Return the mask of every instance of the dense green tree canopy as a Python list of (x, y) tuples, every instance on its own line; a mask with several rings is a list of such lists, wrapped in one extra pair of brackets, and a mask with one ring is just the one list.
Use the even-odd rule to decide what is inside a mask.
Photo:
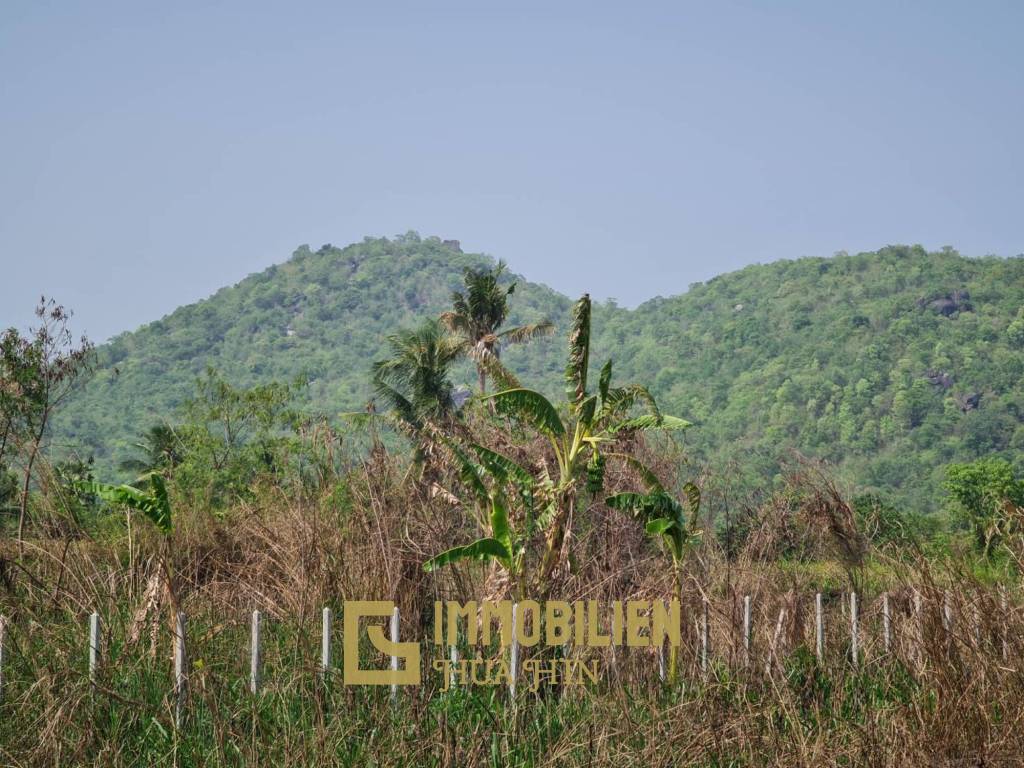
[[(662, 407), (699, 425), (683, 438), (690, 455), (734, 479), (742, 489), (771, 487), (791, 449), (832, 461), (853, 486), (925, 512), (941, 507), (946, 465), (996, 454), (1024, 471), (1024, 353), (1021, 320), (1024, 303), (1024, 258), (966, 258), (949, 249), (930, 253), (919, 247), (894, 246), (872, 253), (774, 262), (723, 275), (670, 298), (656, 298), (632, 310), (595, 302), (591, 366), (612, 356), (618, 377), (647, 382)], [(78, 447), (110, 467), (130, 456), (139, 433), (173, 414), (194, 389), (195, 379), (211, 364), (237, 387), (307, 376), (298, 407), (328, 414), (363, 409), (372, 395), (369, 363), (389, 357), (388, 335), (449, 310), (452, 292), (461, 289), (464, 269), (494, 265), (486, 256), (459, 253), (438, 240), (411, 234), (392, 239), (371, 239), (343, 248), (300, 249), (287, 261), (101, 347), (98, 374), (59, 414), (60, 444)], [(522, 379), (538, 383), (547, 397), (560, 395), (564, 355), (561, 341), (569, 327), (569, 298), (517, 277), (506, 323), (519, 326), (549, 318), (557, 325), (557, 336), (506, 349), (502, 361)], [(453, 384), (471, 388), (477, 376), (469, 360), (453, 368)], [(581, 274), (578, 292), (586, 290), (586, 274)]]

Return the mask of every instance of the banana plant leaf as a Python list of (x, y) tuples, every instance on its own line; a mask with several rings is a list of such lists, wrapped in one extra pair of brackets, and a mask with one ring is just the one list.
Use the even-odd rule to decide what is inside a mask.
[(423, 565), (424, 571), (431, 572), (443, 567), (465, 560), (479, 560), (496, 559), (508, 569), (511, 563), (511, 554), (503, 543), (494, 538), (488, 537), (479, 539), (471, 544), (452, 548), (443, 552), (427, 561)]
[(549, 437), (560, 438), (565, 434), (565, 428), (554, 406), (541, 394), (532, 390), (521, 388), (508, 390), (490, 395), (498, 412), (528, 424)]

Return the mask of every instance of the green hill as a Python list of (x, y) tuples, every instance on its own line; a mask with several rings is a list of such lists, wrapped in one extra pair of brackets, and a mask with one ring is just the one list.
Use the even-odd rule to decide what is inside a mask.
[[(899, 245), (873, 253), (774, 262), (723, 275), (670, 298), (656, 298), (631, 311), (604, 303), (595, 309), (595, 367), (612, 355), (618, 379), (650, 382), (664, 409), (699, 423), (686, 438), (690, 454), (753, 489), (773, 483), (780, 459), (792, 449), (831, 460), (858, 489), (879, 491), (925, 511), (937, 507), (942, 470), (946, 463), (999, 452), (1024, 469), (1024, 257), (968, 259), (949, 249), (936, 253)], [(240, 385), (307, 375), (306, 407), (326, 414), (363, 407), (369, 396), (368, 365), (385, 353), (384, 335), (444, 309), (465, 268), (488, 259), (412, 233), (395, 239), (370, 239), (344, 248), (298, 249), (290, 260), (102, 346), (97, 374), (63, 410), (56, 427), (62, 441), (95, 453), (102, 464), (122, 457), (137, 434), (160, 418), (170, 418), (208, 363)], [(506, 361), (523, 379), (549, 391), (558, 391), (564, 342), (562, 335), (507, 352)], [(571, 298), (521, 279), (514, 297), (512, 323), (548, 317), (564, 327)], [(468, 386), (474, 380), (467, 367), (458, 375)]]
[[(368, 239), (342, 249), (327, 245), (315, 252), (302, 245), (285, 264), (277, 265), (132, 332), (120, 335), (98, 349), (99, 361), (95, 375), (62, 411), (55, 428), (62, 444), (93, 453), (102, 466), (126, 456), (141, 430), (162, 419), (174, 418), (175, 408), (193, 392), (195, 379), (211, 364), (236, 386), (306, 376), (305, 404), (309, 409), (328, 414), (362, 408), (370, 398), (369, 363), (387, 354), (385, 335), (448, 308), (451, 292), (461, 284), (463, 268), (489, 263), (483, 255), (464, 254), (436, 239), (411, 234), (393, 239)], [(520, 282), (513, 304), (512, 322), (526, 322), (548, 316), (561, 318), (568, 312), (569, 300), (544, 287)], [(513, 349), (508, 359), (531, 379), (557, 370), (562, 343), (549, 339), (532, 345), (528, 356)], [(463, 372), (466, 384), (475, 381), (467, 366)]]

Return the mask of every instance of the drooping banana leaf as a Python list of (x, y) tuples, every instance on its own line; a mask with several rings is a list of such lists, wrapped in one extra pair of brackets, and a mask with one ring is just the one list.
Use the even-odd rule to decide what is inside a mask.
[(490, 396), (494, 401), (498, 412), (528, 424), (547, 436), (557, 439), (565, 435), (565, 428), (554, 406), (542, 395), (535, 391), (523, 388), (519, 388), (496, 393)]
[(496, 559), (507, 568), (511, 565), (511, 554), (505, 546), (495, 538), (488, 537), (479, 539), (471, 544), (452, 548), (426, 561), (423, 565), (424, 571), (431, 572), (448, 565), (464, 560), (479, 560)]
[(471, 460), (457, 444), (449, 440), (444, 440), (443, 443), (455, 459), (461, 482), (471, 491), (478, 501), (485, 502), (489, 499), (489, 491), (484, 480), (483, 468)]
[(476, 453), (481, 465), (497, 480), (501, 482), (513, 482), (525, 485), (533, 485), (534, 479), (530, 473), (512, 459), (485, 447), (475, 443), (468, 446)]
[(111, 504), (122, 505), (141, 513), (151, 521), (163, 534), (169, 534), (172, 529), (172, 514), (165, 485), (162, 477), (153, 473), (149, 478), (154, 492), (148, 493), (129, 485), (111, 485), (93, 481), (80, 482), (76, 485), (84, 492), (90, 493)]
[(609, 418), (627, 413), (634, 405), (641, 403), (645, 406), (648, 414), (656, 419), (661, 419), (661, 413), (653, 396), (646, 388), (640, 385), (627, 385), (627, 386), (612, 388), (607, 391), (603, 398), (600, 418)]
[(665, 518), (657, 518), (648, 521), (645, 526), (646, 532), (651, 535), (663, 535), (672, 528), (675, 524), (671, 519)]
[(491, 502), (492, 506), (490, 518), (492, 537), (504, 546), (510, 558), (513, 550), (512, 538), (507, 509), (501, 496), (497, 494), (492, 494)]
[(663, 537), (675, 559), (680, 559), (691, 541), (692, 535), (687, 526), (682, 507), (673, 497), (663, 491), (659, 490), (646, 494), (627, 492), (617, 494), (606, 499), (606, 504), (610, 507), (628, 513), (643, 524), (648, 534)]

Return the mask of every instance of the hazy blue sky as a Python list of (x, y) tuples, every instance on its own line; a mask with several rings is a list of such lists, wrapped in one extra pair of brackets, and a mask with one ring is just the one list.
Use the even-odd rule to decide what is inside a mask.
[(1024, 3), (600, 3), (282, 2), (59, 2), (3, 0), (0, 17), (0, 326), (25, 323), (38, 293), (52, 295), (76, 311), (77, 327), (98, 340), (143, 323), (287, 257), (298, 244), (339, 243), (418, 229), (506, 259), (516, 271), (570, 294), (585, 290), (629, 305), (752, 262), (869, 249), (900, 241), (954, 246), (971, 255), (1024, 252)]

